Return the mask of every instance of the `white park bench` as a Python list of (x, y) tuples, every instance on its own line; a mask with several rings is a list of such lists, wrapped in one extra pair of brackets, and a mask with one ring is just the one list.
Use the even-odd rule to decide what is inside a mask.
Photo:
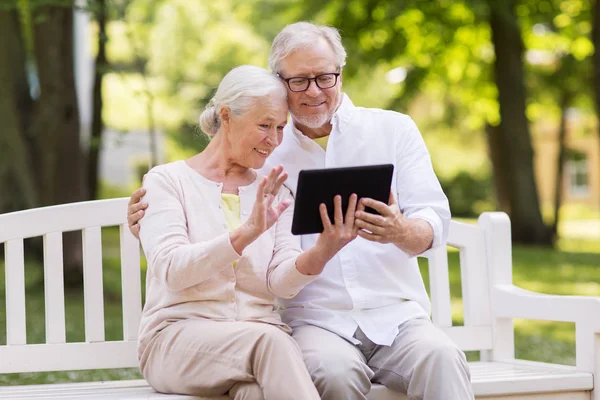
[[(127, 198), (122, 198), (41, 208), (0, 215), (0, 242), (5, 244), (7, 345), (0, 345), (0, 373), (56, 371), (137, 367), (136, 348), (137, 331), (142, 307), (139, 242), (129, 233), (126, 222)], [(510, 221), (504, 213), (483, 213), (476, 225), (451, 221), (448, 245), (459, 249), (465, 326), (452, 326), (447, 250), (443, 248), (428, 253), (433, 320), (465, 351), (479, 351), (481, 361), (470, 363), (473, 386), (477, 399), (509, 399), (600, 400), (600, 389), (594, 390), (594, 376), (600, 377), (600, 299), (591, 297), (544, 295), (523, 290), (512, 284)], [(515, 360), (513, 318), (573, 322), (576, 328), (576, 367), (519, 360)], [(0, 387), (0, 398), (153, 399), (189, 398), (193, 397), (157, 394), (144, 380), (94, 382)], [(62, 232), (81, 230), (83, 237), (84, 279), (85, 343), (66, 343), (62, 251)], [(104, 329), (101, 227), (120, 225), (120, 252), (122, 277), (123, 341), (105, 341)], [(26, 344), (24, 259), (23, 239), (43, 235), (46, 344)], [(368, 397), (372, 400), (406, 400), (405, 396), (390, 391), (376, 384)]]

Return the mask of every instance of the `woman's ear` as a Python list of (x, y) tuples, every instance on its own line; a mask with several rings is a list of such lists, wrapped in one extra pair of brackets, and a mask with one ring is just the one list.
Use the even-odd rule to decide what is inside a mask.
[(232, 115), (231, 111), (227, 106), (223, 105), (220, 109), (219, 112), (219, 116), (221, 123), (222, 126), (226, 127), (230, 124)]

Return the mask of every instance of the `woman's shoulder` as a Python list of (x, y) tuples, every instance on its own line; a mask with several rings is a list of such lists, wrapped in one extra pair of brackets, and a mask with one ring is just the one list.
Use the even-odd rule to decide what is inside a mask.
[(182, 160), (178, 160), (176, 161), (170, 162), (163, 164), (157, 165), (153, 167), (149, 170), (147, 174), (168, 175), (176, 175), (182, 172), (182, 164), (186, 162)]
[(149, 170), (143, 179), (144, 186), (155, 186), (180, 188), (182, 177), (185, 173), (184, 167), (185, 163), (182, 159), (177, 161), (171, 162), (155, 166)]

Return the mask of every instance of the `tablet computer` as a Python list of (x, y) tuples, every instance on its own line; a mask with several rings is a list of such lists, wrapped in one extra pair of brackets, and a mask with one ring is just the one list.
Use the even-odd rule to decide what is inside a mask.
[[(333, 197), (339, 194), (342, 198), (342, 209), (345, 216), (349, 198), (352, 193), (356, 193), (358, 198), (367, 197), (388, 203), (394, 166), (390, 164), (381, 164), (353, 167), (301, 170), (299, 174), (295, 200), (295, 205), (292, 226), (292, 234), (297, 235), (319, 233), (323, 231), (319, 210), (319, 204), (324, 203), (327, 207), (329, 218), (333, 223), (334, 217)], [(369, 207), (364, 210), (373, 213), (378, 213)]]

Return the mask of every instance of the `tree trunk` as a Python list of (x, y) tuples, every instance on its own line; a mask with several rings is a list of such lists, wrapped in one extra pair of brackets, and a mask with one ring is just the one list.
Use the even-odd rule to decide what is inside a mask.
[(498, 209), (507, 213), (510, 214), (509, 183), (509, 177), (507, 173), (508, 169), (508, 160), (503, 156), (507, 153), (503, 148), (503, 142), (500, 137), (501, 131), (501, 127), (487, 124), (485, 128), (488, 145), (488, 153), (492, 162), (494, 191)]
[(0, 148), (2, 152), (0, 159), (0, 194), (0, 213), (9, 212), (34, 207), (37, 203), (37, 190), (34, 182), (32, 165), (30, 161), (28, 145), (24, 135), (25, 124), (28, 119), (21, 114), (30, 111), (31, 100), (29, 96), (29, 89), (25, 74), (25, 53), (21, 37), (17, 13), (13, 11), (0, 11), (0, 121), (2, 121), (2, 135), (0, 135)]
[(592, 41), (595, 49), (596, 49), (592, 56), (593, 58), (593, 69), (594, 73), (593, 88), (595, 96), (595, 106), (598, 123), (597, 124), (597, 131), (600, 144), (600, 0), (596, 0), (595, 4), (592, 11)]
[(525, 114), (526, 102), (526, 92), (524, 84), (523, 63), (523, 54), (524, 50), (520, 30), (515, 12), (515, 0), (500, 2), (489, 0), (490, 10), (490, 23), (495, 51), (494, 71), (496, 84), (498, 89), (501, 121), (499, 139), (502, 143), (501, 149), (506, 152), (501, 156), (507, 161), (508, 191), (513, 240), (518, 243), (552, 245), (551, 230), (544, 224), (541, 214), (533, 163), (533, 151), (527, 118)]
[(555, 182), (554, 205), (554, 215), (552, 228), (553, 240), (555, 241), (558, 236), (558, 228), (560, 217), (560, 208), (562, 204), (563, 196), (563, 186), (564, 166), (566, 159), (566, 117), (567, 111), (570, 101), (570, 96), (567, 92), (563, 92), (560, 102), (561, 116), (558, 134), (558, 147), (557, 166)]
[(99, 175), (99, 155), (102, 148), (102, 136), (104, 128), (102, 117), (103, 104), (102, 91), (102, 84), (104, 75), (108, 64), (106, 54), (106, 44), (107, 40), (106, 27), (107, 18), (106, 7), (106, 0), (97, 0), (96, 20), (99, 28), (98, 39), (98, 52), (95, 64), (95, 74), (93, 92), (93, 110), (90, 146), (88, 158), (88, 191), (90, 199), (97, 199), (99, 187), (98, 179)]
[[(34, 26), (35, 55), (37, 64), (40, 89), (40, 96), (35, 106), (35, 112), (31, 133), (36, 140), (36, 152), (38, 185), (41, 189), (41, 205), (50, 205), (81, 201), (87, 197), (84, 183), (85, 171), (80, 143), (80, 131), (74, 72), (73, 41), (73, 9), (69, 7), (38, 7), (33, 21), (39, 21)], [(64, 260), (65, 282), (67, 286), (81, 286), (82, 265), (81, 232), (76, 232), (64, 233)]]

